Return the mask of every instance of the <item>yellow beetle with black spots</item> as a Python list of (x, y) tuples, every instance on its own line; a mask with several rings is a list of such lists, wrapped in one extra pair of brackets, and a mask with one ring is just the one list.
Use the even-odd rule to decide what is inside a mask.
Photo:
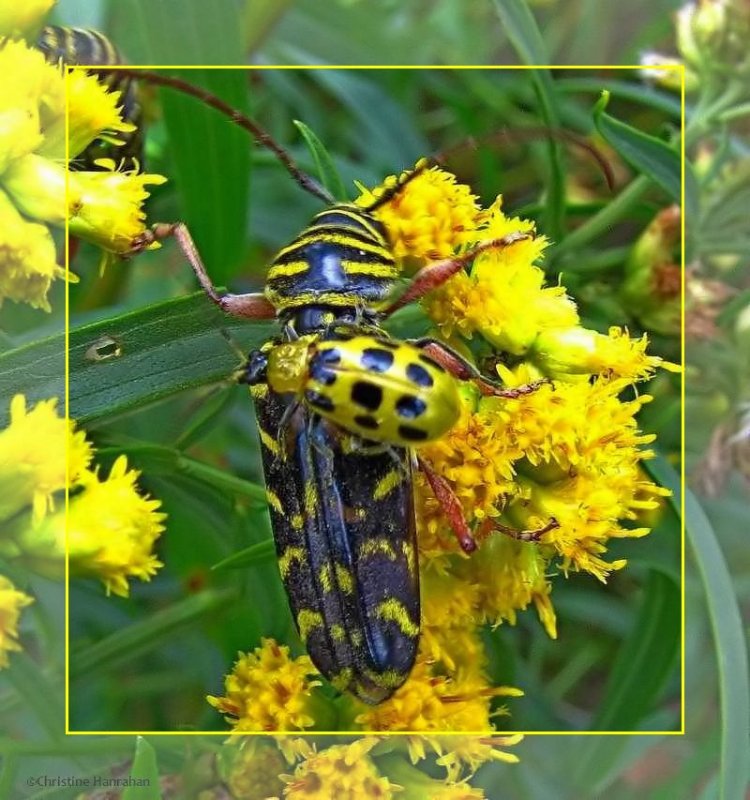
[(459, 418), (461, 405), (456, 380), (445, 368), (415, 345), (378, 336), (362, 335), (333, 339), (322, 339), (313, 335), (273, 345), (267, 354), (267, 383), (277, 393), (293, 393), (317, 413), (366, 440), (408, 447), (439, 438), (452, 428)]

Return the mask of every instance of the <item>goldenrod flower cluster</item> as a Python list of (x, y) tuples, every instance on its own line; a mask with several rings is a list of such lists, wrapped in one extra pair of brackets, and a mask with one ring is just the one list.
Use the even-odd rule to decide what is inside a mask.
[(227, 716), (235, 731), (272, 731), (303, 730), (315, 726), (314, 706), (315, 702), (314, 690), (321, 683), (311, 678), (318, 673), (307, 655), (291, 658), (288, 647), (279, 645), (271, 639), (263, 639), (261, 645), (252, 653), (240, 654), (231, 674), (226, 677), (225, 685), (226, 697), (208, 696), (208, 702)]
[(70, 218), (70, 232), (113, 253), (125, 253), (144, 228), (143, 200), (147, 195), (145, 185), (163, 183), (163, 176), (116, 172), (114, 162), (106, 165), (110, 171), (66, 173), (66, 155), (73, 160), (97, 137), (119, 143), (118, 136), (134, 129), (121, 118), (119, 92), (113, 92), (84, 70), (74, 70), (67, 75), (61, 65), (49, 65), (42, 54), (22, 38), (36, 35), (51, 4), (48, 0), (3, 6), (0, 16), (0, 70), (4, 76), (13, 76), (0, 84), (0, 304), (5, 297), (49, 312), (48, 292), (54, 279), (73, 277), (57, 263), (61, 260), (50, 227), (64, 228), (66, 218)]
[(139, 472), (128, 468), (125, 456), (119, 456), (106, 479), (101, 477), (98, 468), (92, 467), (93, 449), (83, 433), (58, 415), (56, 399), (41, 401), (29, 409), (24, 395), (18, 395), (10, 403), (10, 425), (0, 432), (0, 520), (3, 524), (0, 539), (0, 558), (20, 563), (41, 574), (59, 578), (63, 575), (66, 543), (66, 516), (61, 497), (66, 485), (70, 490), (67, 539), (71, 575), (97, 577), (108, 591), (123, 596), (129, 595), (129, 579), (149, 580), (161, 565), (152, 550), (163, 529), (164, 514), (158, 511), (160, 502), (140, 493), (136, 484)]
[[(523, 694), (516, 688), (490, 685), (480, 627), (515, 623), (520, 612), (533, 605), (548, 635), (557, 637), (552, 575), (586, 571), (602, 582), (627, 562), (606, 559), (610, 539), (643, 537), (650, 531), (639, 522), (668, 492), (647, 478), (640, 464), (654, 454), (647, 448), (655, 436), (640, 432), (636, 415), (651, 398), (634, 388), (660, 368), (677, 369), (648, 352), (647, 337), (635, 338), (619, 327), (602, 334), (583, 327), (576, 305), (560, 284), (548, 285), (539, 263), (548, 244), (529, 221), (505, 215), (500, 197), (487, 210), (450, 174), (436, 168), (424, 170), (376, 213), (386, 225), (397, 253), (415, 267), (462, 252), (476, 244), (522, 231), (530, 237), (486, 251), (421, 302), (440, 336), (456, 350), (496, 367), (497, 378), (510, 388), (544, 380), (535, 391), (510, 399), (482, 395), (469, 381), (461, 386), (463, 412), (456, 426), (441, 439), (418, 448), (421, 458), (450, 485), (480, 546), (470, 557), (462, 553), (442, 508), (421, 473), (416, 473), (416, 510), (422, 593), (422, 630), (419, 657), (406, 683), (378, 706), (366, 706), (348, 697), (340, 700), (348, 709), (344, 720), (354, 729), (422, 732), (494, 730), (494, 717), (507, 712), (496, 699)], [(264, 716), (279, 721), (272, 671), (249, 680), (243, 658), (227, 680), (227, 699), (235, 730), (256, 729)], [(370, 203), (397, 180), (394, 176), (373, 191), (364, 191), (360, 202)], [(310, 674), (297, 682), (300, 699), (310, 697)], [(550, 528), (536, 540), (511, 533), (536, 530)]]
[[(481, 790), (470, 786), (468, 782), (480, 766), (491, 761), (514, 763), (519, 759), (504, 749), (518, 743), (522, 736), (481, 738), (461, 736), (431, 736), (390, 739), (367, 735), (360, 740), (327, 745), (326, 739), (295, 739), (288, 737), (236, 737), (225, 745), (218, 755), (221, 779), (236, 800), (256, 800), (276, 798), (287, 800), (328, 800), (333, 797), (351, 800), (423, 800), (427, 798), (442, 798), (446, 800), (482, 800), (485, 796)], [(433, 763), (430, 776), (417, 766)], [(216, 795), (207, 792), (205, 800)]]
[(7, 667), (9, 662), (8, 653), (12, 651), (18, 651), (22, 649), (18, 641), (18, 624), (21, 610), (34, 601), (30, 596), (17, 589), (11, 581), (4, 576), (0, 574), (0, 669)]

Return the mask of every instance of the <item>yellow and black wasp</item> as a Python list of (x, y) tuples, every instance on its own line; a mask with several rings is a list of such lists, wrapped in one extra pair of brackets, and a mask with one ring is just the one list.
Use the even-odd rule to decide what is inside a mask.
[[(472, 380), (484, 394), (514, 397), (535, 389), (533, 385), (506, 390), (481, 375), (468, 361), (437, 340), (394, 341), (382, 328), (383, 321), (398, 308), (420, 298), (458, 272), (485, 249), (508, 246), (530, 234), (515, 233), (481, 243), (463, 254), (424, 266), (397, 300), (392, 295), (400, 274), (385, 228), (374, 212), (395, 197), (429, 162), (408, 173), (367, 207), (335, 202), (325, 189), (298, 168), (289, 155), (254, 122), (211, 94), (169, 76), (125, 70), (124, 74), (188, 93), (222, 112), (251, 133), (260, 144), (274, 152), (298, 184), (327, 204), (303, 231), (277, 253), (268, 270), (264, 293), (220, 294), (213, 285), (184, 223), (157, 224), (133, 245), (133, 254), (159, 240), (174, 236), (208, 296), (225, 313), (247, 319), (278, 319), (281, 335), (250, 355), (241, 380), (250, 385), (260, 432), (265, 479), (279, 566), (299, 634), (317, 668), (336, 687), (372, 704), (384, 701), (405, 681), (416, 658), (421, 619), (411, 470), (422, 469), (466, 553), (477, 547), (448, 483), (418, 458), (418, 446), (441, 436), (454, 425), (461, 410), (456, 380)], [(556, 523), (537, 531), (506, 531), (513, 535), (534, 540)]]
[[(134, 125), (134, 130), (120, 135), (121, 144), (116, 145), (98, 139), (90, 144), (86, 149), (69, 167), (73, 170), (94, 170), (101, 169), (95, 162), (100, 159), (112, 159), (125, 170), (138, 169), (143, 165), (143, 116), (135, 80), (118, 71), (93, 69), (90, 71), (105, 81), (111, 91), (119, 91), (123, 120)], [(82, 66), (103, 67), (124, 64), (123, 58), (117, 47), (106, 37), (97, 30), (48, 25), (44, 27), (35, 45), (43, 53), (47, 61), (54, 64), (61, 63), (68, 66)]]

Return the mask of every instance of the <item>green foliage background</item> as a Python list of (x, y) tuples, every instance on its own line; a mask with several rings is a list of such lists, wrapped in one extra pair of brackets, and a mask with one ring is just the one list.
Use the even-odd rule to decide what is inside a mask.
[[(71, 338), (71, 367), (91, 393), (79, 395), (79, 415), (94, 433), (105, 459), (126, 451), (170, 512), (170, 531), (164, 538), (165, 577), (134, 591), (134, 602), (105, 599), (95, 584), (75, 588), (71, 598), (73, 615), (72, 726), (96, 730), (127, 718), (130, 729), (173, 729), (176, 720), (204, 729), (221, 725), (202, 702), (203, 691), (217, 692), (228, 658), (262, 634), (292, 635), (268, 547), (250, 402), (241, 388), (212, 385), (235, 369), (236, 357), (216, 331), (222, 324), (246, 348), (265, 337), (266, 327), (227, 326), (192, 289), (190, 275), (175, 250), (166, 248), (97, 279), (92, 254), (82, 253), (84, 280), (74, 296), (74, 325), (91, 324)], [(672, 2), (531, 3), (538, 28), (524, 2), (460, 3), (331, 2), (191, 2), (122, 0), (115, 2), (61, 2), (56, 16), (67, 24), (95, 25), (120, 42), (132, 63), (185, 64), (634, 63), (641, 49), (670, 42)], [(706, 510), (688, 497), (690, 556), (687, 601), (687, 737), (530, 737), (519, 749), (521, 766), (489, 766), (478, 776), (489, 797), (629, 797), (646, 792), (656, 797), (740, 797), (746, 778), (747, 676), (732, 584), (718, 543), (731, 554), (735, 589), (746, 598), (747, 566), (741, 535), (748, 511), (745, 491), (738, 478)], [(558, 125), (584, 131), (591, 127), (591, 108), (603, 85), (613, 90), (612, 115), (660, 137), (677, 125), (679, 104), (668, 92), (645, 90), (632, 73), (555, 73), (553, 84), (536, 85), (530, 73), (302, 73), (261, 73), (246, 95), (243, 73), (191, 74), (257, 116), (310, 166), (291, 119), (303, 119), (328, 147), (348, 187), (354, 178), (370, 184), (428, 152), (500, 126), (545, 122), (538, 94), (547, 90)], [(675, 520), (667, 511), (661, 531), (643, 542), (625, 544), (632, 568), (602, 593), (588, 578), (557, 585), (554, 596), (562, 621), (560, 643), (549, 643), (530, 614), (494, 639), (498, 678), (523, 683), (528, 698), (513, 708), (513, 728), (573, 730), (623, 719), (648, 731), (674, 728), (679, 704), (674, 642), (665, 638), (675, 619)], [(216, 282), (257, 286), (271, 250), (303, 225), (316, 203), (301, 195), (264, 153), (248, 150), (242, 134), (181, 100), (170, 100), (153, 124), (148, 156), (154, 169), (179, 177), (153, 197), (151, 218), (189, 220)], [(3, 710), (13, 714), (13, 740), (5, 740), (3, 788), (30, 773), (70, 771), (95, 774), (132, 753), (132, 739), (60, 738), (60, 663), (38, 664), (29, 654), (3, 680)], [(560, 247), (549, 262), (552, 276), (562, 269), (591, 326), (617, 321), (638, 330), (616, 299), (622, 249), (667, 197), (649, 183), (626, 207), (626, 226)], [(501, 189), (515, 208), (538, 218), (544, 231), (564, 224), (554, 193), (560, 148), (543, 143), (491, 150), (455, 166), (486, 198)], [(123, 357), (123, 375), (101, 372), (78, 356), (100, 335), (113, 335), (112, 317), (123, 315), (144, 369)], [(51, 396), (60, 344), (53, 340), (14, 363), (12, 386), (24, 385), (30, 396)], [(664, 453), (678, 451), (674, 389), (665, 381), (647, 424), (659, 430)], [(41, 647), (61, 646), (57, 586), (39, 584)], [(154, 738), (162, 773), (178, 769), (191, 739)], [(22, 310), (8, 324), (14, 345), (45, 332)], [(241, 569), (206, 569), (256, 541)], [(688, 454), (698, 460), (706, 443), (688, 418)], [(610, 202), (576, 210), (576, 221), (595, 219)], [(163, 394), (176, 397), (137, 414), (129, 413)], [(22, 792), (22, 796), (69, 797), (71, 791)], [(48, 365), (43, 387), (27, 365)], [(398, 332), (414, 330), (421, 320), (405, 315)], [(658, 479), (673, 483), (675, 473), (662, 461)], [(705, 396), (706, 386), (688, 386), (688, 400)], [(615, 658), (617, 685), (607, 687), (606, 675)], [(32, 719), (19, 717), (14, 691)], [(717, 714), (716, 652), (722, 712)]]

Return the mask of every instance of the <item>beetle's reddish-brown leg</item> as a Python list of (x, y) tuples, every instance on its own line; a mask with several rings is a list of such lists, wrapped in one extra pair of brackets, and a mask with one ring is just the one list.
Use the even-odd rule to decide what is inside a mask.
[(483, 376), (476, 367), (447, 345), (435, 339), (427, 337), (408, 341), (412, 344), (422, 350), (451, 374), (461, 380), (474, 382), (483, 395), (501, 397), (514, 399), (534, 392), (543, 385), (550, 383), (549, 379), (543, 379), (514, 387), (505, 387)]
[(486, 519), (480, 527), (478, 534), (478, 538), (482, 538), (487, 536), (496, 531), (504, 534), (519, 541), (528, 542), (538, 542), (545, 533), (560, 527), (559, 523), (553, 516), (549, 522), (539, 529), (519, 530), (505, 525), (490, 518)]
[(418, 466), (425, 476), (449, 523), (455, 534), (461, 548), (467, 554), (475, 551), (477, 547), (475, 540), (464, 517), (462, 508), (458, 499), (446, 480), (429, 467), (423, 459), (417, 457)]
[(221, 310), (232, 316), (258, 320), (273, 319), (276, 315), (275, 308), (262, 293), (234, 294), (220, 294), (213, 284), (207, 272), (187, 226), (183, 223), (158, 223), (135, 239), (129, 255), (134, 255), (148, 248), (151, 244), (173, 237), (192, 268), (204, 292)]
[(488, 240), (480, 243), (458, 256), (428, 264), (416, 273), (403, 295), (384, 310), (383, 316), (387, 317), (400, 308), (422, 297), (440, 286), (468, 265), (480, 254), (489, 249), (507, 247), (519, 241), (533, 238), (533, 234), (526, 232), (512, 232), (503, 237)]

